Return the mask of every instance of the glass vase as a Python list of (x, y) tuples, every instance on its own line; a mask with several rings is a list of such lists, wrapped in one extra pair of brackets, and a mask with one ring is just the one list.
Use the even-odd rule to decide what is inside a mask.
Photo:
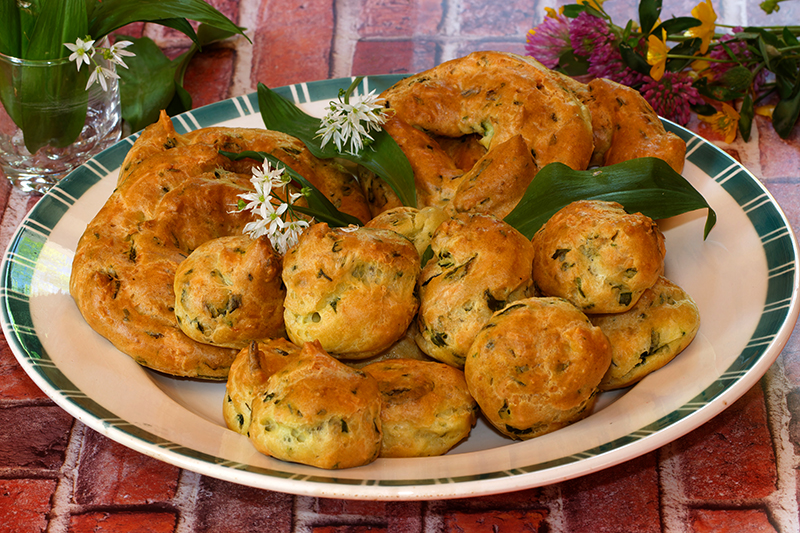
[[(107, 91), (96, 81), (87, 91), (86, 86), (92, 67), (78, 70), (75, 63), (65, 59), (46, 61), (24, 60), (0, 54), (0, 170), (13, 185), (23, 191), (44, 193), (65, 176), (95, 155), (118, 141), (121, 135), (121, 112), (118, 81), (114, 79), (107, 80)], [(97, 54), (93, 60), (103, 67), (113, 70), (114, 65)]]

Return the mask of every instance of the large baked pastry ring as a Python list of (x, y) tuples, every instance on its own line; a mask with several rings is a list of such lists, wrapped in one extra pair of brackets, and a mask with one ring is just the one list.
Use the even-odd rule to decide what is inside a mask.
[(341, 171), (333, 164), (314, 158), (299, 140), (281, 133), (257, 129), (209, 128), (184, 135), (177, 135), (169, 118), (163, 114), (161, 120), (145, 129), (124, 160), (116, 189), (88, 226), (78, 243), (72, 267), (70, 291), (81, 313), (92, 328), (142, 365), (171, 375), (216, 379), (225, 379), (238, 350), (194, 341), (182, 332), (175, 317), (173, 282), (177, 266), (196, 248), (205, 242), (220, 237), (240, 234), (252, 215), (235, 209), (239, 194), (252, 190), (250, 175), (254, 160), (234, 162), (218, 153), (219, 149), (234, 152), (252, 150), (268, 152), (305, 176), (343, 210), (363, 219), (369, 219), (368, 207), (352, 177)]
[(593, 150), (591, 117), (588, 110), (561, 79), (533, 58), (504, 52), (482, 51), (443, 63), (422, 73), (404, 79), (382, 93), (387, 108), (394, 111), (397, 118), (428, 133), (450, 137), (458, 137), (475, 133), (482, 137), (481, 143), (489, 150), (519, 134), (523, 137), (538, 167), (557, 160), (575, 169), (584, 169), (588, 166)]

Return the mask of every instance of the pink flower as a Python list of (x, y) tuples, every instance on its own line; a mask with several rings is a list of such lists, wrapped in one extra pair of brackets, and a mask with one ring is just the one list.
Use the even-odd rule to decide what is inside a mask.
[(661, 79), (657, 81), (651, 78), (647, 77), (639, 91), (650, 104), (658, 115), (673, 121), (681, 125), (685, 125), (689, 122), (692, 104), (700, 104), (704, 102), (697, 90), (693, 87), (691, 78), (685, 74), (666, 71)]
[(629, 86), (638, 85), (643, 80), (644, 76), (626, 66), (621, 56), (616, 38), (606, 22), (602, 19), (582, 12), (571, 24), (571, 42), (576, 54), (585, 57), (589, 64), (587, 71), (590, 76), (596, 78), (605, 78)]
[(579, 16), (575, 18), (570, 26), (570, 30), (571, 46), (577, 56), (590, 57), (598, 47), (604, 47), (613, 46), (614, 38), (606, 22), (601, 18), (590, 15), (583, 11)]
[(564, 16), (557, 13), (552, 16), (547, 16), (544, 21), (534, 29), (529, 31), (525, 48), (528, 55), (536, 59), (548, 68), (555, 68), (559, 63), (560, 56), (571, 49), (570, 34), (570, 21)]
[(589, 63), (588, 72), (592, 77), (599, 78), (605, 78), (629, 86), (634, 86), (640, 84), (645, 76), (629, 68), (625, 64), (617, 47), (610, 44), (606, 46), (597, 47), (589, 58)]

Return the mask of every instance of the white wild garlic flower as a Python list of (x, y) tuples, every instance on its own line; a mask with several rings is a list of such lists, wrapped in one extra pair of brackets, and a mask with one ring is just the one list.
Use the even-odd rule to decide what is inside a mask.
[[(249, 210), (257, 216), (256, 220), (247, 223), (243, 228), (243, 232), (248, 234), (254, 239), (266, 235), (278, 253), (284, 255), (288, 249), (295, 245), (303, 231), (310, 224), (305, 220), (299, 219), (292, 208), (292, 204), (304, 194), (298, 193), (293, 193), (289, 190), (290, 178), (284, 175), (284, 168), (274, 168), (269, 161), (265, 161), (262, 167), (254, 167), (252, 171), (253, 175), (250, 180), (254, 187), (254, 191), (239, 195), (238, 211)], [(283, 189), (284, 199), (278, 194)]]
[(356, 156), (373, 138), (369, 133), (373, 130), (377, 131), (386, 120), (374, 90), (362, 97), (355, 97), (355, 103), (351, 103), (346, 96), (343, 101), (341, 93), (338, 100), (331, 101), (329, 111), (321, 120), (321, 126), (316, 135), (322, 137), (320, 147), (324, 148), (331, 140), (338, 151), (342, 152), (345, 146), (349, 143), (348, 153)]
[(94, 66), (86, 86), (86, 91), (97, 81), (105, 92), (108, 88), (108, 81), (120, 78), (113, 70), (102, 66), (93, 60), (95, 55), (99, 50), (104, 59), (122, 67), (128, 68), (122, 58), (135, 56), (135, 54), (124, 49), (134, 43), (125, 40), (117, 42), (107, 48), (94, 46), (95, 41), (87, 36), (86, 40), (78, 38), (75, 43), (63, 43), (72, 52), (68, 59), (75, 62), (78, 70), (85, 64), (90, 67), (93, 62)]

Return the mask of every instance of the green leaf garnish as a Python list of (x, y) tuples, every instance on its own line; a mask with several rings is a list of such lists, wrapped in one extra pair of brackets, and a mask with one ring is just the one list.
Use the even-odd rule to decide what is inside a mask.
[(287, 174), (304, 189), (308, 192), (306, 199), (308, 203), (308, 208), (294, 205), (293, 209), (327, 223), (333, 227), (345, 227), (351, 225), (362, 225), (361, 221), (352, 215), (339, 211), (327, 197), (305, 178), (274, 156), (266, 152), (246, 151), (237, 153), (220, 151), (220, 154), (234, 161), (249, 158), (261, 162), (268, 160), (274, 168), (284, 168)]
[(177, 22), (181, 19), (188, 19), (233, 33), (244, 35), (242, 30), (216, 9), (203, 0), (102, 0), (102, 2), (93, 2), (93, 8), (89, 14), (89, 34), (96, 38), (107, 34), (130, 23), (146, 21), (158, 23), (182, 31), (198, 44), (197, 37), (189, 25)]
[(639, 212), (655, 220), (667, 218), (698, 209), (707, 208), (708, 213), (704, 230), (704, 240), (716, 222), (716, 214), (703, 197), (691, 184), (662, 160), (657, 158), (638, 158), (606, 167), (581, 171), (576, 171), (561, 163), (552, 163), (545, 166), (539, 171), (516, 208), (505, 217), (505, 221), (530, 239), (547, 220), (560, 209), (576, 200), (597, 200), (618, 202), (629, 212)]
[(282, 97), (263, 84), (258, 83), (258, 98), (261, 115), (267, 129), (283, 132), (302, 141), (313, 155), (321, 159), (340, 158), (354, 162), (373, 172), (385, 181), (396, 193), (404, 205), (416, 207), (416, 192), (413, 171), (405, 155), (391, 136), (383, 129), (373, 134), (374, 141), (355, 155), (345, 152), (339, 152), (331, 143), (322, 149), (317, 132), (320, 127), (320, 119), (311, 116), (301, 110), (291, 102)]

